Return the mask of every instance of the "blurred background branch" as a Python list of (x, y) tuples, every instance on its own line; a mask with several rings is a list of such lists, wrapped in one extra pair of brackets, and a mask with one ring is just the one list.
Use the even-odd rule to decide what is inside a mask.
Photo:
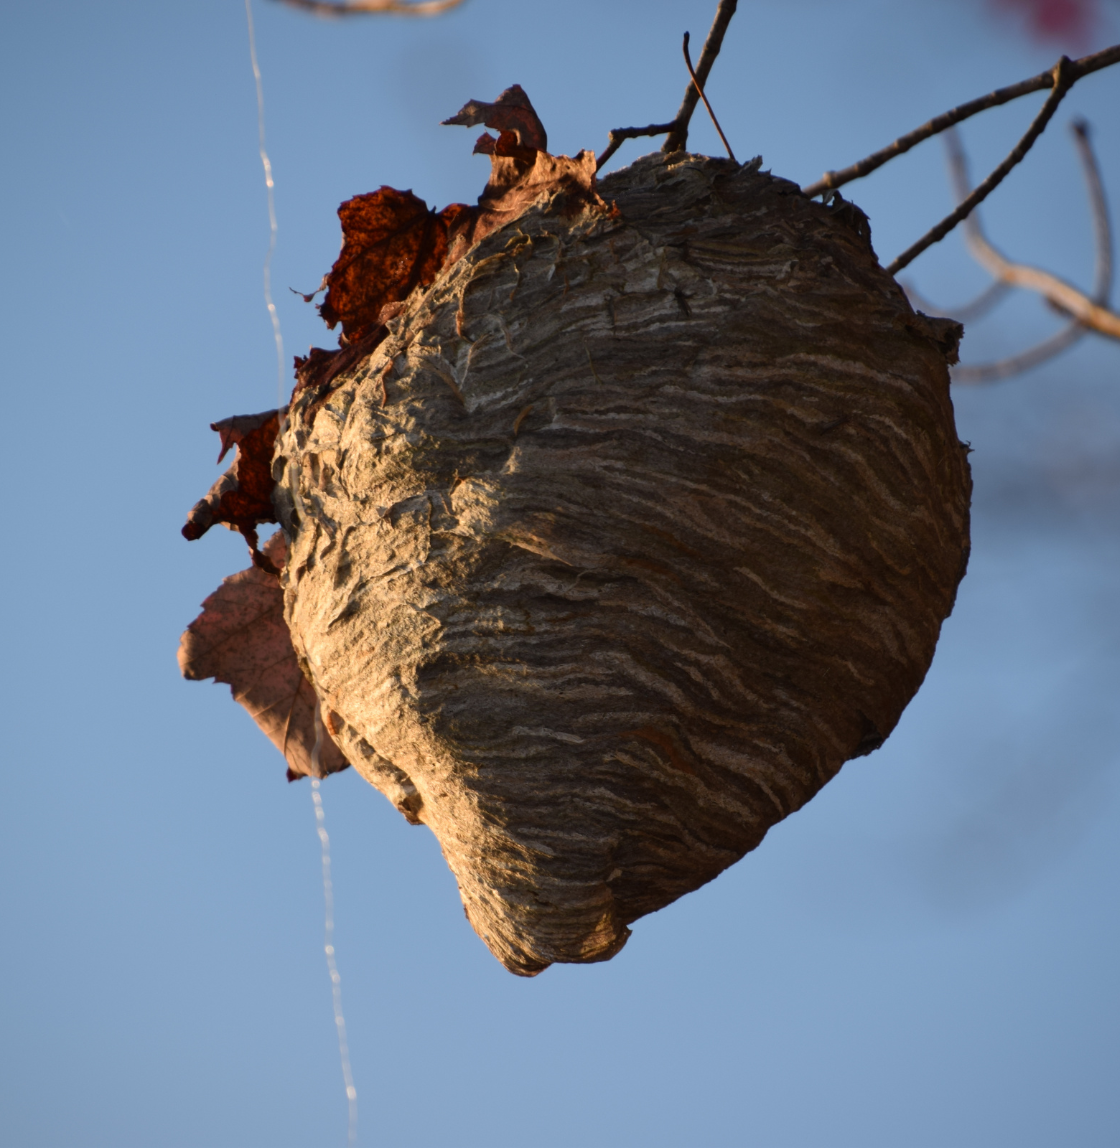
[(350, 0), (346, 2), (332, 2), (328, 0), (277, 0), (275, 1), (323, 18), (368, 14), (388, 14), (424, 17), (434, 16), (459, 6), (464, 0), (366, 0)]
[[(1011, 261), (996, 249), (986, 237), (976, 215), (970, 216), (965, 225), (966, 244), (972, 256), (996, 278), (1011, 285), (1024, 287), (1041, 293), (1056, 309), (1074, 316), (1080, 325), (1120, 340), (1120, 316), (1108, 308), (1112, 276), (1111, 232), (1107, 206), (1097, 164), (1088, 139), (1087, 125), (1074, 124), (1073, 131), (1088, 189), (1096, 241), (1097, 261), (1097, 281), (1092, 298), (1049, 272)], [(966, 192), (969, 183), (964, 152), (958, 137), (951, 137), (947, 140), (950, 168), (956, 193)]]
[[(977, 262), (991, 273), (996, 280), (978, 298), (964, 308), (949, 310), (936, 307), (909, 285), (904, 286), (914, 306), (939, 314), (948, 314), (962, 322), (973, 321), (989, 310), (1013, 286), (1035, 290), (1058, 311), (1072, 317), (1069, 323), (1052, 336), (1020, 352), (989, 363), (955, 368), (953, 376), (955, 382), (973, 384), (1003, 380), (1051, 359), (1081, 339), (1090, 329), (1113, 338), (1120, 338), (1120, 317), (1109, 309), (1113, 275), (1112, 238), (1108, 206), (1098, 164), (1089, 137), (1089, 125), (1080, 119), (1070, 125), (1086, 186), (1094, 234), (1095, 268), (1093, 292), (1090, 297), (1052, 274), (1005, 258), (987, 239), (976, 211), (964, 220), (965, 245)], [(955, 126), (945, 131), (948, 169), (957, 202), (966, 201), (971, 191), (967, 157)]]
[(949, 316), (966, 325), (975, 322), (990, 312), (1007, 294), (1011, 289), (1009, 284), (999, 280), (988, 285), (981, 293), (968, 303), (952, 308), (942, 308), (927, 298), (910, 282), (903, 282), (903, 287), (914, 308), (932, 315)]
[[(1093, 311), (1088, 312), (1090, 322), (1080, 315), (1051, 337), (1022, 352), (994, 362), (973, 367), (961, 367), (954, 371), (954, 382), (981, 383), (1007, 378), (1056, 356), (1093, 328), (1113, 337), (1120, 337), (1120, 322), (1112, 315), (1111, 330), (1091, 321), (1098, 311), (1108, 312), (1113, 276), (1112, 239), (1108, 207), (1098, 164), (1089, 137), (1089, 126), (1085, 121), (1077, 120), (1070, 125), (1086, 186), (1095, 240), (1095, 272), (1092, 299), (1075, 292)], [(1021, 286), (1039, 291), (1052, 305), (1066, 313), (1071, 313), (1059, 300), (1053, 289), (1056, 283), (1070, 291), (1077, 291), (1050, 274), (1009, 261), (994, 248), (983, 232), (978, 213), (973, 213), (965, 222), (964, 236), (967, 248), (976, 260), (996, 277), (996, 285)], [(966, 155), (958, 132), (954, 128), (945, 134), (948, 165), (955, 195), (961, 200), (968, 196), (970, 183)]]

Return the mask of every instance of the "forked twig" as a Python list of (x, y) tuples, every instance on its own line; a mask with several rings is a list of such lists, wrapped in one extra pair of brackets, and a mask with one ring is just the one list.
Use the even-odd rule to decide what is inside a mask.
[[(1112, 279), (1111, 235), (1106, 202), (1096, 158), (1088, 141), (1088, 126), (1082, 120), (1071, 124), (1088, 192), (1095, 240), (1094, 301), (1107, 305)], [(1026, 350), (987, 364), (959, 367), (953, 373), (954, 381), (969, 384), (1001, 380), (1048, 361), (1081, 339), (1087, 332), (1087, 327), (1074, 319), (1053, 335)], [(960, 202), (971, 190), (967, 159), (959, 133), (954, 127), (944, 135), (949, 171), (955, 197)], [(965, 241), (971, 253), (978, 258), (990, 248), (977, 213), (965, 221)], [(1011, 283), (998, 278), (991, 286), (1010, 289)]]
[[(863, 177), (927, 139), (978, 113), (1054, 85), (1054, 69), (1050, 69), (1031, 78), (998, 90), (945, 112), (862, 160), (839, 171), (829, 171), (818, 181), (802, 189), (810, 198)], [(1120, 62), (1120, 44), (1070, 63), (1071, 84), (1091, 73)]]
[(668, 136), (661, 150), (667, 153), (683, 150), (687, 142), (689, 124), (699, 98), (700, 89), (705, 85), (712, 66), (719, 53), (728, 26), (736, 11), (738, 0), (720, 0), (713, 23), (706, 38), (695, 72), (691, 77), (676, 117), (668, 123), (652, 124), (644, 128), (619, 128), (609, 132), (607, 149), (597, 159), (597, 168), (601, 169), (626, 139), (664, 134)]
[[(1075, 121), (1071, 126), (1089, 198), (1095, 243), (1095, 273), (1092, 299), (1081, 296), (1090, 307), (1107, 308), (1113, 281), (1112, 237), (1107, 203), (1097, 161), (1090, 143), (1088, 125), (1083, 121)], [(968, 384), (984, 383), (1006, 378), (1047, 361), (1078, 341), (1093, 325), (1075, 317), (1071, 322), (1047, 339), (1026, 350), (992, 363), (955, 368), (953, 381)], [(965, 221), (965, 240), (971, 254), (1005, 285), (1029, 286), (1006, 272), (1031, 272), (1061, 284), (1056, 278), (1006, 260), (991, 244), (984, 233), (977, 213)], [(946, 134), (947, 159), (956, 198), (962, 199), (968, 195), (970, 187), (966, 156), (956, 129)], [(1120, 338), (1120, 317), (1118, 317), (1115, 337)], [(1057, 302), (1045, 291), (1041, 292), (1052, 302)]]
[(713, 23), (705, 40), (697, 66), (674, 119), (675, 126), (662, 146), (662, 152), (667, 153), (684, 150), (687, 140), (689, 124), (697, 103), (698, 97), (706, 84), (711, 69), (719, 53), (728, 26), (736, 10), (738, 0), (720, 0)]
[(687, 69), (722, 142), (731, 160), (736, 163), (738, 162), (712, 108), (701, 83), (693, 67), (689, 52), (689, 44), (690, 34), (686, 31), (683, 37), (682, 49)]
[[(1038, 292), (1059, 309), (1069, 314), (1083, 326), (1120, 339), (1120, 316), (1107, 309), (1113, 275), (1111, 230), (1108, 210), (1098, 167), (1088, 137), (1087, 127), (1082, 123), (1073, 128), (1089, 196), (1095, 237), (1096, 261), (1094, 293), (1092, 298), (1050, 273), (1009, 260), (992, 245), (985, 235), (978, 219), (969, 220), (965, 229), (966, 244), (974, 258), (994, 276), (1014, 286), (1023, 286)], [(956, 190), (959, 194), (968, 190), (967, 162), (958, 140), (950, 139), (950, 162)]]
[(460, 5), (464, 0), (337, 0), (278, 0), (287, 5), (323, 18), (330, 18), (361, 14), (391, 14), (424, 17), (435, 16)]
[(1042, 108), (1022, 138), (998, 167), (960, 203), (957, 208), (887, 266), (886, 273), (894, 275), (930, 246), (944, 238), (982, 202), (1026, 155), (1046, 126), (1072, 84), (1071, 62), (1063, 55), (1054, 68), (1054, 86)]

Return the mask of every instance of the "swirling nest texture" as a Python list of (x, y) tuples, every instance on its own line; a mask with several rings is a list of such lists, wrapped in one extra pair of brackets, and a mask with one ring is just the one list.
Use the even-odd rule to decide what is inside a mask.
[(794, 184), (731, 162), (684, 154), (647, 156), (598, 185), (612, 209), (567, 214), (557, 197), (540, 201), (414, 295), (380, 347), (325, 394), (301, 393), (277, 449), (278, 508), (292, 547), (283, 580), (292, 641), (348, 759), (411, 820), (428, 824), (439, 840), (473, 927), (507, 969), (529, 976), (553, 963), (607, 960), (626, 943), (629, 923), (707, 882), (759, 844), (770, 827), (806, 803), (852, 757), (871, 751), (888, 735), (923, 679), (967, 561), (970, 476), (953, 421), (948, 374), (960, 328), (916, 314), (875, 257), (861, 216), (807, 200)]

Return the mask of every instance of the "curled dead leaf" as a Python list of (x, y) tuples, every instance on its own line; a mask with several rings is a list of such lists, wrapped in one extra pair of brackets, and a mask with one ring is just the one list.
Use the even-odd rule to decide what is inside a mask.
[(595, 190), (596, 164), (595, 154), (582, 150), (575, 158), (547, 153), (547, 135), (524, 90), (516, 84), (502, 93), (494, 103), (472, 101), (443, 124), (469, 126), (484, 124), (501, 132), (497, 139), (483, 132), (473, 151), (491, 156), (491, 175), (468, 224), (453, 235), (447, 263), (453, 263), (484, 238), (519, 216), (541, 199), (552, 198), (554, 209), (568, 218), (587, 208), (610, 211)]
[[(188, 680), (212, 679), (230, 685), (234, 699), (244, 707), (287, 760), (289, 781), (304, 776), (323, 778), (350, 765), (330, 735), (338, 729), (338, 719), (328, 710), (316, 724), (319, 701), (300, 668), (283, 613), (283, 593), (276, 576), (254, 566), (226, 578), (218, 589), (204, 601), (202, 612), (188, 627), (181, 639), (178, 655), (180, 670)], [(265, 542), (264, 555), (275, 568), (282, 568), (286, 560), (286, 542), (281, 531)]]
[(496, 142), (487, 132), (480, 139), (475, 151), (493, 155), (495, 147), (499, 149), (496, 154), (513, 155), (515, 149), (524, 152), (547, 151), (547, 134), (527, 95), (520, 86), (515, 84), (501, 93), (493, 103), (471, 100), (455, 115), (441, 122), (445, 125), (472, 126), (482, 125), (498, 130), (501, 134)]
[(217, 431), (221, 437), (220, 463), (231, 447), (236, 447), (237, 455), (233, 463), (213, 485), (205, 497), (192, 508), (182, 529), (183, 536), (189, 541), (197, 540), (216, 524), (223, 524), (241, 533), (249, 544), (254, 564), (273, 574), (279, 572), (269, 558), (258, 549), (256, 527), (261, 524), (277, 522), (272, 504), (273, 480), (271, 470), (272, 456), (283, 408), (252, 415), (234, 416), (211, 424), (211, 429)]

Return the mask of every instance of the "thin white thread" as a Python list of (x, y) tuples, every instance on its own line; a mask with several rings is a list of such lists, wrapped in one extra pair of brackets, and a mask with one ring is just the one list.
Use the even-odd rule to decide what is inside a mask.
[(277, 241), (277, 222), (274, 195), (274, 184), (271, 162), (266, 148), (263, 88), (256, 50), (254, 25), (250, 0), (245, 0), (251, 62), (256, 90), (258, 115), (259, 151), (265, 177), (270, 228), (270, 241), (263, 268), (264, 297), (272, 324), (277, 354), (277, 380), (278, 408), (284, 406), (285, 375), (283, 342), (278, 314), (271, 292), (271, 265)]
[[(337, 1031), (341, 1064), (349, 1111), (348, 1145), (355, 1145), (357, 1136), (357, 1096), (352, 1075), (344, 1015), (342, 1009), (340, 976), (337, 969), (333, 939), (334, 922), (333, 913), (333, 888), (331, 876), (330, 843), (326, 829), (319, 779), (314, 777), (311, 783), (317, 830), (321, 845), (324, 900), (325, 907), (324, 948), (331, 982), (334, 1017)], [(319, 707), (315, 708), (316, 738), (312, 755), (314, 767), (318, 770), (323, 736), (323, 730)]]
[[(312, 797), (321, 849), (324, 902), (324, 948), (332, 990), (332, 1002), (349, 1115), (348, 1145), (357, 1144), (357, 1095), (353, 1080), (341, 994), (341, 979), (337, 968), (333, 938), (334, 924), (330, 848), (318, 778), (312, 778)], [(264, 297), (272, 324), (277, 354), (278, 407), (283, 409), (285, 380), (283, 340), (277, 311), (271, 292), (271, 265), (277, 241), (277, 225), (272, 168), (266, 145), (263, 88), (256, 50), (254, 25), (250, 0), (245, 0), (251, 64), (255, 83), (258, 115), (259, 152), (265, 177), (270, 229), (270, 241), (263, 268)], [(320, 710), (317, 705), (314, 713), (316, 736), (311, 759), (316, 772), (321, 772), (320, 760), (323, 738), (323, 728)]]

